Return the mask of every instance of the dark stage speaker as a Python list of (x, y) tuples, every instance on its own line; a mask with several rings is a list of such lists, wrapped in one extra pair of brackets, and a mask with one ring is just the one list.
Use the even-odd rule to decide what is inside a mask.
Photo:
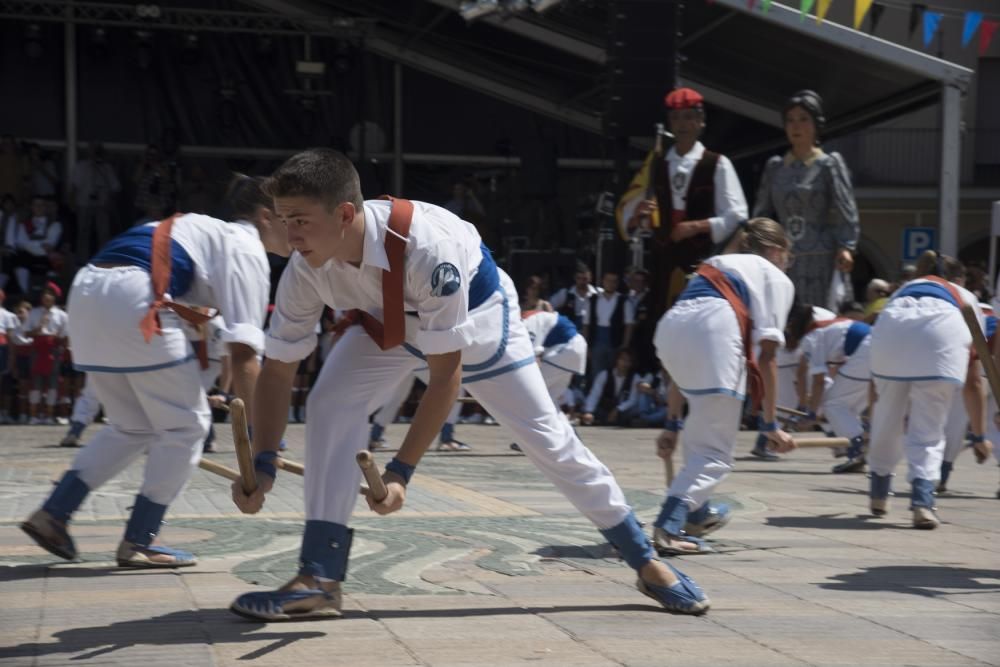
[(679, 0), (614, 0), (608, 3), (609, 19), (607, 54), (607, 71), (609, 87), (605, 110), (605, 132), (611, 136), (650, 136), (654, 124), (664, 120), (663, 97), (675, 86), (678, 39)]

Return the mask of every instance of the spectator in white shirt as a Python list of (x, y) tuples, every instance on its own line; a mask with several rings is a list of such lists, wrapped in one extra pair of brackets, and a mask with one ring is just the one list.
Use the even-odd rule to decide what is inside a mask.
[(605, 272), (602, 278), (602, 289), (591, 297), (588, 317), (584, 324), (585, 337), (589, 342), (591, 353), (591, 364), (590, 373), (594, 375), (610, 367), (615, 359), (615, 351), (620, 347), (629, 345), (635, 321), (634, 307), (626, 295), (619, 292), (619, 275), (613, 272)]
[(599, 372), (596, 376), (589, 392), (580, 421), (584, 425), (628, 425), (633, 417), (638, 414), (638, 384), (649, 379), (634, 372), (632, 351), (622, 348), (617, 351), (614, 367)]
[(62, 236), (62, 225), (53, 215), (46, 199), (41, 197), (33, 197), (30, 216), (9, 229), (6, 244), (15, 249), (15, 276), (22, 293), (29, 293), (31, 285), (30, 275), (33, 271), (42, 275), (52, 268), (52, 261)]
[(561, 289), (552, 295), (549, 300), (550, 305), (558, 312), (571, 319), (579, 331), (584, 332), (584, 327), (589, 321), (590, 299), (599, 291), (591, 284), (592, 274), (586, 264), (581, 262), (577, 264), (573, 286)]

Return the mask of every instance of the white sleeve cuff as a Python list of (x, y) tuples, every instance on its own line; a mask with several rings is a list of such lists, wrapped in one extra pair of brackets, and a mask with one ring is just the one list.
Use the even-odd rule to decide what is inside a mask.
[(297, 341), (286, 341), (267, 335), (265, 342), (265, 356), (286, 363), (294, 363), (306, 358), (315, 348), (317, 344), (317, 336), (313, 333)]
[(778, 343), (779, 346), (784, 346), (785, 342), (783, 331), (776, 328), (766, 328), (762, 329), (756, 330), (753, 333), (753, 339), (756, 344), (758, 344), (762, 341), (772, 341)]
[(453, 328), (445, 330), (417, 330), (415, 340), (415, 345), (424, 355), (444, 354), (461, 350), (471, 346), (474, 340), (475, 325), (471, 319), (467, 319), (465, 323)]
[(240, 323), (226, 329), (220, 338), (223, 342), (231, 344), (243, 344), (253, 348), (255, 352), (259, 355), (264, 352), (265, 344), (265, 335), (263, 331), (254, 325), (247, 323)]

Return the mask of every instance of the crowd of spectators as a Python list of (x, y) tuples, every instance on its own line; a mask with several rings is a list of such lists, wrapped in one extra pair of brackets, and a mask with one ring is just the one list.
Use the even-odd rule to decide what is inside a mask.
[[(68, 176), (61, 174), (53, 157), (38, 145), (21, 143), (7, 135), (0, 137), (0, 361), (0, 423), (44, 424), (66, 422), (84, 379), (72, 369), (70, 342), (66, 335), (66, 314), (60, 307), (77, 268), (113, 236), (128, 226), (162, 218), (181, 207), (192, 212), (215, 212), (219, 205), (206, 186), (206, 175), (199, 165), (188, 166), (191, 179), (183, 184), (176, 152), (149, 145), (128, 177), (110, 161), (101, 143), (91, 144)], [(650, 273), (643, 270), (604, 271), (596, 285), (589, 264), (579, 262), (571, 284), (558, 285), (556, 274), (532, 275), (520, 280), (521, 311), (548, 310), (567, 315), (588, 341), (590, 351), (586, 375), (577, 378), (562, 398), (562, 407), (579, 424), (649, 427), (663, 423), (669, 379), (662, 374), (652, 343), (656, 320), (649, 302)], [(304, 421), (306, 397), (325, 356), (336, 341), (332, 329), (337, 315), (330, 311), (323, 316), (317, 351), (301, 364), (289, 410), (290, 422)], [(906, 267), (895, 281), (872, 279), (863, 302), (842, 304), (842, 315), (870, 319), (899, 282), (907, 280)], [(486, 214), (472, 184), (462, 181), (439, 203), (481, 223)], [(974, 266), (968, 269), (966, 286), (988, 300), (986, 271)], [(464, 408), (462, 421), (481, 421), (489, 417), (471, 403)], [(404, 403), (401, 418), (405, 419), (420, 392), (419, 382), (410, 401)]]

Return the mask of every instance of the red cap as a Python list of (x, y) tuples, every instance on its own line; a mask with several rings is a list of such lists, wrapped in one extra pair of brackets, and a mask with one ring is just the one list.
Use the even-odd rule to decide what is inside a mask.
[(693, 89), (684, 87), (673, 90), (666, 96), (664, 102), (667, 109), (679, 109), (702, 108), (704, 100), (703, 96)]
[(54, 282), (50, 281), (45, 284), (45, 290), (51, 291), (55, 295), (57, 299), (62, 298), (62, 289)]

